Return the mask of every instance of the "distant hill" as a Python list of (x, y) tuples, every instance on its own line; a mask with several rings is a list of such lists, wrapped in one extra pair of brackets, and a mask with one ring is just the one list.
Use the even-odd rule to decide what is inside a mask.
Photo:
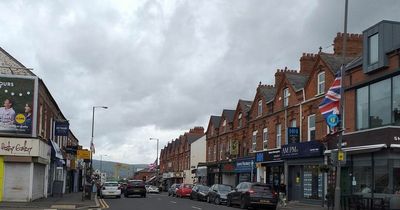
[[(102, 161), (94, 159), (93, 160), (93, 166), (94, 170), (99, 169), (100, 171), (100, 165), (103, 165), (102, 166), (102, 172), (104, 172), (106, 173), (108, 178), (113, 177), (114, 177), (115, 165), (119, 162), (105, 161), (103, 159), (102, 164), (99, 163)], [(148, 164), (124, 164), (123, 162), (123, 165), (127, 167), (127, 169), (123, 168), (121, 168), (119, 172), (120, 176), (120, 178), (128, 178), (132, 177), (135, 172), (139, 171), (148, 167)]]

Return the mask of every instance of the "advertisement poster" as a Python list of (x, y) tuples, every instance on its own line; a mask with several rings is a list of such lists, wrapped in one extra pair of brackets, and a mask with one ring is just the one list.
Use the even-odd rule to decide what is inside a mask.
[(32, 136), (34, 118), (35, 102), (35, 81), (36, 81), (34, 77), (10, 77), (0, 76), (0, 134), (13, 135)]

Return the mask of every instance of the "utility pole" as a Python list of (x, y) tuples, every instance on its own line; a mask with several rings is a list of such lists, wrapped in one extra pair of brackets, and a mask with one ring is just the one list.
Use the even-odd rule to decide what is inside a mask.
[[(342, 62), (341, 68), (340, 70), (341, 75), (340, 98), (340, 102), (339, 111), (341, 119), (339, 129), (338, 149), (338, 153), (337, 157), (339, 157), (339, 154), (342, 150), (343, 135), (344, 129), (343, 123), (344, 121), (344, 106), (343, 108), (344, 102), (343, 104), (344, 96), (344, 87), (345, 61), (346, 56), (347, 38), (347, 30), (348, 8), (348, 0), (345, 0), (345, 8), (344, 29), (343, 43)], [(337, 160), (336, 179), (335, 195), (334, 208), (336, 210), (340, 210), (341, 208), (340, 204), (341, 194), (341, 161)]]

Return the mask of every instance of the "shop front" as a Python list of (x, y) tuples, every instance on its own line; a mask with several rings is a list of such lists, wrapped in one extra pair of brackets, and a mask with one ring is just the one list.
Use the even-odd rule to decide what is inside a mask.
[(285, 161), (287, 165), (287, 171), (284, 171), (287, 175), (288, 185), (287, 183), (288, 200), (316, 204), (322, 204), (324, 200), (324, 174), (320, 171), (320, 167), (324, 164), (323, 151), (323, 145), (317, 141), (309, 141), (311, 142), (294, 143), (282, 146), (281, 152), (281, 156)]
[(46, 143), (41, 140), (32, 138), (0, 138), (0, 192), (0, 201), (27, 202), (41, 198), (47, 197), (47, 170), (50, 160), (50, 148)]
[(204, 185), (207, 185), (207, 166), (201, 166), (199, 165), (196, 170), (196, 177), (197, 181), (196, 183)]
[(266, 183), (273, 185), (276, 190), (279, 190), (279, 186), (280, 184), (284, 184), (284, 162), (281, 158), (281, 150), (279, 149), (274, 149), (276, 150), (271, 150), (267, 151), (259, 152), (256, 154), (256, 158), (255, 160), (257, 168), (257, 182)]
[(207, 176), (207, 181), (209, 186), (212, 186), (214, 184), (221, 184), (221, 177), (222, 179), (220, 172), (220, 165), (218, 164), (209, 164), (211, 165), (207, 165), (207, 171), (208, 169)]
[(253, 157), (247, 157), (245, 158), (240, 158), (236, 160), (236, 167), (235, 169), (237, 182), (235, 183), (248, 182), (252, 182), (256, 181), (256, 177), (257, 173), (256, 169), (255, 158)]
[(59, 195), (61, 195), (65, 193), (66, 186), (67, 170), (66, 164), (65, 157), (57, 143), (49, 139), (49, 143), (51, 147), (51, 161), (49, 169), (48, 190), (48, 194), (50, 194), (54, 196)]
[(176, 183), (182, 183), (183, 181), (183, 172), (167, 172), (162, 174), (162, 180), (161, 180), (164, 190), (168, 190), (171, 186), (172, 185)]
[(222, 180), (222, 184), (224, 184), (232, 186), (236, 186), (237, 182), (236, 184), (235, 164), (234, 160), (233, 162), (231, 161), (232, 162), (221, 163), (220, 167), (221, 171)]

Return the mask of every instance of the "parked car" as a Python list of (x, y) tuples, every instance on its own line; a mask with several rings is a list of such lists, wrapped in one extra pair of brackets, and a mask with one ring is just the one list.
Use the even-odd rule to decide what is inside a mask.
[(249, 207), (254, 207), (256, 208), (261, 207), (263, 208), (268, 207), (271, 209), (275, 210), (277, 205), (278, 199), (277, 193), (273, 189), (272, 185), (259, 183), (241, 182), (243, 183), (238, 184), (236, 188), (231, 192), (227, 196), (227, 206), (232, 206), (232, 204), (238, 204), (242, 209), (246, 209)]
[(101, 198), (108, 196), (106, 197), (111, 196), (119, 198), (121, 198), (121, 189), (118, 183), (119, 182), (105, 182), (102, 187), (101, 190)]
[(208, 186), (200, 185), (195, 185), (192, 189), (191, 195), (190, 198), (193, 199), (202, 201), (206, 201), (208, 196), (209, 191), (209, 187)]
[(159, 188), (155, 186), (149, 186), (147, 190), (148, 193), (160, 193)]
[(207, 202), (210, 203), (214, 203), (217, 205), (227, 202), (227, 194), (232, 191), (232, 186), (228, 185), (220, 184), (215, 184), (210, 188), (209, 193), (207, 198)]
[(181, 184), (179, 188), (176, 192), (176, 196), (179, 197), (183, 198), (184, 197), (190, 197), (192, 190), (193, 185), (191, 184)]
[(129, 180), (127, 184), (124, 196), (127, 197), (128, 197), (131, 195), (139, 195), (142, 197), (146, 197), (146, 190), (144, 181), (140, 180)]
[(176, 196), (176, 192), (180, 186), (180, 184), (175, 184), (171, 185), (171, 186), (168, 190), (168, 196)]
[(127, 186), (127, 183), (121, 183), (120, 188), (121, 186), (121, 193), (124, 194)]

